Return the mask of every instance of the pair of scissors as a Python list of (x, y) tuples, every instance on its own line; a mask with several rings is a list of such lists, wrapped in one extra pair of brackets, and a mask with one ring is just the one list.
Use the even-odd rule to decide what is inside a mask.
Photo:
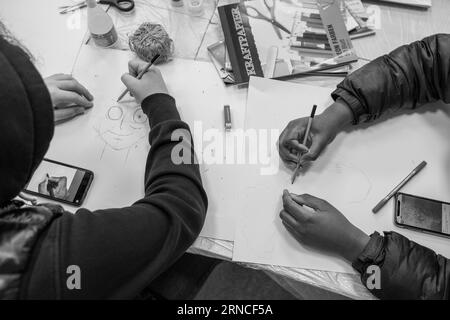
[(280, 30), (281, 30), (289, 34), (291, 34), (290, 30), (289, 30), (276, 20), (275, 13), (276, 1), (278, 0), (264, 0), (264, 3), (266, 7), (270, 14), (270, 17), (267, 16), (263, 14), (257, 9), (251, 5), (247, 5), (247, 15), (255, 19), (258, 19), (266, 21), (272, 24), (273, 27), (275, 32), (279, 38), (280, 39), (282, 39), (282, 34), (281, 36)]
[[(123, 12), (128, 12), (133, 10), (135, 6), (135, 4), (134, 0), (99, 0), (98, 3), (112, 6)], [(73, 5), (62, 6), (58, 8), (61, 9), (60, 14), (65, 14), (86, 7), (86, 1), (81, 1)]]

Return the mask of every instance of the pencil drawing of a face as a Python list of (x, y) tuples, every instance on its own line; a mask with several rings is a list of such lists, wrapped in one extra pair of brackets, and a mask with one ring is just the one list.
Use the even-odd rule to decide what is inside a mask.
[(147, 117), (143, 112), (139, 105), (135, 101), (118, 103), (108, 108), (98, 124), (96, 129), (103, 142), (114, 150), (120, 150), (130, 148), (142, 139), (146, 137), (148, 133), (148, 124)]

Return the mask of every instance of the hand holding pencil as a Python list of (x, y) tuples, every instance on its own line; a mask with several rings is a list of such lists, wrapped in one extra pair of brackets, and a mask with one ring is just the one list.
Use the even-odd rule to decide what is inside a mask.
[[(343, 130), (346, 126), (350, 125), (353, 119), (353, 115), (349, 107), (337, 101), (320, 114), (315, 116), (310, 128), (309, 135), (304, 135), (310, 121), (310, 116), (293, 120), (288, 124), (279, 137), (279, 154), (284, 163), (294, 171), (296, 167), (299, 159), (298, 155), (301, 153), (300, 166), (303, 166), (308, 163), (317, 159), (321, 153), (326, 147), (336, 136), (339, 132)], [(304, 141), (304, 136), (309, 137)]]
[[(316, 111), (317, 107), (317, 105), (313, 105), (312, 111), (311, 112), (310, 117), (308, 120), (307, 126), (304, 134), (303, 141), (303, 146), (307, 146), (306, 145), (310, 131)], [(303, 153), (304, 152), (299, 152), (298, 155), (296, 167), (292, 176), (291, 181), (292, 185), (294, 183), (297, 176), (301, 167), (301, 160)]]
[[(131, 94), (139, 104), (147, 97), (153, 94), (160, 93), (169, 94), (164, 80), (159, 69), (153, 66), (149, 67), (149, 64), (139, 59), (135, 59), (130, 61), (128, 65), (129, 73), (124, 74), (121, 79)], [(142, 77), (138, 77), (142, 74)]]

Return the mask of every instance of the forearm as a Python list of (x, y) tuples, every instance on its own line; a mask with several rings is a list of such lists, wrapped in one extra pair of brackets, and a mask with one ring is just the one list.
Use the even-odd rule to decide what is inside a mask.
[(171, 211), (175, 216), (171, 219), (179, 219), (184, 228), (191, 233), (192, 241), (197, 237), (203, 225), (207, 207), (207, 197), (202, 185), (201, 177), (195, 155), (191, 133), (187, 124), (181, 121), (173, 98), (164, 94), (157, 94), (149, 97), (143, 101), (142, 108), (149, 118), (151, 129), (149, 140), (151, 147), (147, 160), (145, 176), (145, 198), (137, 202), (139, 204), (146, 203), (149, 199), (160, 208)]
[(441, 100), (450, 103), (450, 35), (441, 34), (432, 36), (405, 46), (400, 47), (389, 54), (376, 59), (353, 73), (340, 83), (332, 95), (335, 100), (340, 98), (352, 109), (354, 123), (373, 120), (388, 110), (415, 108), (426, 103)]
[[(386, 232), (384, 238), (376, 233), (372, 235), (370, 241), (358, 258), (354, 261), (353, 265), (361, 274), (361, 280), (365, 286), (370, 286), (369, 289), (374, 295), (381, 299), (449, 299), (450, 271), (449, 264), (449, 260), (442, 256), (437, 254), (431, 250), (412, 241), (395, 232)], [(377, 266), (380, 271), (379, 283), (378, 286), (372, 281), (376, 281), (376, 277), (370, 278), (373, 274), (373, 270), (370, 272), (366, 271), (369, 266)]]
[[(130, 207), (92, 211), (84, 209), (79, 210), (74, 214), (66, 213), (52, 224), (42, 240), (42, 245), (33, 253), (34, 261), (28, 272), (30, 279), (26, 294), (28, 298), (43, 299), (48, 298), (81, 299), (124, 299), (133, 298), (153, 280), (178, 259), (193, 242), (201, 230), (206, 215), (207, 201), (206, 195), (202, 187), (198, 164), (174, 164), (171, 158), (172, 149), (180, 142), (171, 140), (172, 133), (178, 129), (189, 132), (188, 125), (181, 121), (172, 98), (166, 95), (153, 95), (142, 103), (143, 110), (147, 113), (151, 126), (149, 138), (151, 145), (146, 167), (145, 186), (145, 196)], [(66, 286), (67, 268), (71, 265), (77, 265), (81, 271), (81, 290), (71, 290)], [(184, 142), (193, 153), (190, 139)]]

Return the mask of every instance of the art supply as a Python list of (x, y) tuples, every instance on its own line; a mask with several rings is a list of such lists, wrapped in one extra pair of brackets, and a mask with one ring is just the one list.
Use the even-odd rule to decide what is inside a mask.
[(273, 46), (269, 48), (265, 66), (264, 71), (264, 77), (269, 78), (273, 78), (274, 76), (276, 64), (278, 56), (278, 48), (277, 46)]
[(112, 20), (111, 18), (101, 7), (97, 6), (97, 2), (94, 0), (87, 0), (86, 2), (88, 9), (87, 13), (88, 23), (88, 29), (95, 44), (101, 47), (110, 47), (116, 43), (118, 39), (118, 36)]
[(225, 105), (224, 108), (224, 126), (226, 131), (230, 131), (232, 127), (231, 116), (231, 112), (230, 107), (229, 105)]
[[(273, 78), (291, 76), (295, 73), (313, 69), (309, 61), (315, 58), (315, 64), (320, 64), (319, 59), (327, 64), (356, 61), (357, 57), (351, 49), (351, 42), (341, 14), (334, 18), (327, 8), (325, 17), (330, 19), (323, 19), (319, 13), (317, 5), (314, 11), (308, 9), (310, 20), (323, 22), (317, 32), (306, 27), (306, 22), (301, 20), (301, 14), (306, 10), (300, 2), (294, 1), (281, 5), (280, 1), (260, 0), (242, 1), (217, 7), (220, 22), (228, 52), (235, 84), (248, 83), (250, 76), (265, 77), (269, 78), (272, 70), (274, 53), (272, 47), (277, 47), (278, 51)], [(327, 32), (332, 33), (331, 42)], [(312, 37), (303, 39), (303, 34)], [(339, 1), (332, 1), (333, 6)], [(317, 35), (317, 39), (313, 37)]]
[(183, 0), (171, 0), (171, 3), (173, 7), (182, 7), (184, 4)]
[(319, 76), (323, 74), (326, 76), (328, 76), (333, 73), (337, 76), (343, 76), (345, 77), (348, 73), (349, 72), (327, 72), (330, 74), (328, 74), (322, 71), (330, 70), (338, 68), (341, 68), (353, 62), (358, 61), (356, 60), (352, 61), (344, 62), (333, 64), (323, 64), (322, 66), (316, 67), (310, 70), (304, 71), (296, 72), (292, 74), (278, 77), (277, 77), (273, 79), (282, 80), (286, 80), (298, 78), (308, 76)]
[(215, 67), (220, 77), (225, 84), (234, 84), (234, 78), (232, 74), (231, 70), (227, 70), (227, 52), (225, 44), (223, 40), (222, 40), (207, 47), (208, 51), (211, 61)]
[(356, 28), (350, 31), (349, 32), (350, 37), (352, 40), (355, 39), (361, 38), (374, 35), (376, 34), (375, 30), (371, 29), (367, 27), (363, 27), (361, 28)]
[[(113, 6), (120, 11), (125, 12), (129, 12), (133, 10), (135, 6), (135, 4), (134, 0), (101, 0), (97, 3)], [(59, 9), (62, 9), (59, 14), (64, 14), (69, 13), (87, 6), (87, 1), (83, 0), (73, 5), (64, 6), (60, 6)]]
[(426, 166), (426, 161), (422, 161), (417, 167), (408, 174), (408, 176), (403, 179), (392, 191), (375, 206), (372, 210), (373, 213), (377, 213), (397, 192), (408, 182)]
[[(306, 146), (307, 141), (310, 131), (311, 127), (315, 114), (317, 107), (317, 105), (313, 105), (313, 107), (310, 116), (308, 120), (307, 126), (303, 140), (302, 144)], [(303, 153), (300, 152), (297, 159), (297, 163), (296, 168), (292, 176), (291, 183), (292, 184), (294, 183), (297, 176), (301, 167), (300, 162)]]
[(291, 34), (290, 30), (288, 29), (279, 22), (276, 19), (275, 13), (276, 11), (276, 1), (272, 1), (264, 0), (264, 4), (266, 8), (270, 13), (270, 17), (262, 13), (256, 8), (250, 5), (247, 5), (247, 12), (248, 16), (252, 18), (266, 21), (272, 24), (273, 28), (279, 39), (282, 39), (282, 35), (280, 31), (281, 30), (288, 34)]
[(129, 46), (131, 50), (136, 53), (139, 58), (149, 63), (157, 53), (160, 57), (157, 63), (164, 63), (170, 59), (174, 51), (173, 41), (165, 30), (162, 25), (148, 22), (143, 22), (138, 28), (129, 38)]
[(432, 5), (432, 1), (430, 0), (382, 0), (379, 2), (384, 2), (407, 6), (416, 7), (427, 9), (431, 7)]
[[(143, 76), (155, 62), (159, 57), (159, 54), (156, 54), (153, 58), (142, 71), (138, 74), (137, 79), (141, 79)], [(127, 88), (119, 97), (117, 100), (118, 103), (129, 91)]]
[(204, 0), (186, 0), (187, 2), (188, 9), (189, 13), (195, 16), (201, 16), (204, 14), (204, 10), (203, 3), (204, 5)]

